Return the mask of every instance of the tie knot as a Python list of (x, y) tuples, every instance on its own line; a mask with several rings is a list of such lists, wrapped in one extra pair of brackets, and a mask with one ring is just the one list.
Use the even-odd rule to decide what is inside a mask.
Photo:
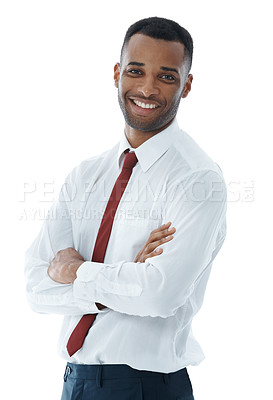
[(132, 169), (136, 164), (138, 160), (134, 152), (131, 153), (127, 152), (126, 154), (125, 152), (125, 157), (123, 165), (123, 169)]

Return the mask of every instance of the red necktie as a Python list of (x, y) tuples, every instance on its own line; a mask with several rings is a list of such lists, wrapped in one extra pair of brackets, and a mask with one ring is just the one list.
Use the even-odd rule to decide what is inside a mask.
[[(121, 173), (118, 177), (113, 188), (105, 210), (97, 236), (92, 257), (92, 261), (96, 262), (103, 263), (105, 254), (110, 236), (115, 214), (119, 203), (131, 175), (133, 167), (135, 166), (138, 160), (134, 152), (130, 153), (128, 149), (125, 152), (125, 157)], [(67, 345), (68, 354), (71, 356), (79, 350), (82, 346), (90, 328), (95, 320), (97, 313), (93, 314), (88, 314), (84, 315), (76, 326), (69, 338)]]

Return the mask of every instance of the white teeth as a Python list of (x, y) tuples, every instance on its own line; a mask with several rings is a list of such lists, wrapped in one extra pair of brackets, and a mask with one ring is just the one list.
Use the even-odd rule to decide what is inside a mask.
[(150, 108), (150, 109), (158, 107), (154, 104), (149, 104), (141, 103), (140, 101), (134, 100), (133, 100), (135, 104), (142, 108)]

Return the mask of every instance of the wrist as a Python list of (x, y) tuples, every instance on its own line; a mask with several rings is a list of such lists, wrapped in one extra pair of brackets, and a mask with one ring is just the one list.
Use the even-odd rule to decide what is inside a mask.
[(74, 283), (77, 277), (77, 271), (79, 268), (84, 262), (84, 260), (79, 260), (79, 261), (68, 264), (67, 269), (67, 278), (69, 282), (70, 283)]

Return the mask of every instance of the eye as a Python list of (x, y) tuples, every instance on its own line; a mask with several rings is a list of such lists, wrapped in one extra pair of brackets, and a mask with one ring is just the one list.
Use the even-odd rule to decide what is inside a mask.
[(161, 75), (161, 78), (168, 81), (173, 82), (171, 81), (176, 81), (176, 78), (174, 76), (167, 74), (163, 74), (165, 75)]
[(141, 71), (137, 69), (131, 69), (126, 71), (128, 72), (126, 73), (130, 73), (134, 75), (138, 75), (141, 74)]

